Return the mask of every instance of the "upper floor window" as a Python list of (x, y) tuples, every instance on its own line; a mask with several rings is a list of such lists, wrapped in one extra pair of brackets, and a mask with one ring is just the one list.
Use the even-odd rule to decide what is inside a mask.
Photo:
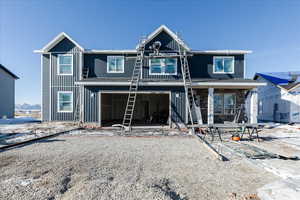
[(107, 72), (110, 73), (124, 73), (124, 56), (108, 56), (107, 59)]
[(217, 56), (213, 58), (213, 72), (216, 73), (225, 73), (223, 74), (230, 73), (234, 73), (234, 57), (232, 56), (227, 56), (221, 57)]
[(59, 91), (57, 96), (58, 100), (57, 102), (58, 108), (57, 107), (58, 112), (73, 112), (73, 92), (71, 91)]
[(58, 75), (73, 75), (73, 55), (67, 54), (62, 54), (58, 55)]
[(216, 114), (220, 114), (231, 115), (235, 114), (236, 100), (236, 98), (235, 94), (229, 93), (217, 93), (215, 94), (214, 95), (214, 113)]
[(150, 64), (149, 62), (150, 70), (150, 75), (176, 75), (177, 73), (177, 59), (175, 58), (154, 58), (149, 60)]

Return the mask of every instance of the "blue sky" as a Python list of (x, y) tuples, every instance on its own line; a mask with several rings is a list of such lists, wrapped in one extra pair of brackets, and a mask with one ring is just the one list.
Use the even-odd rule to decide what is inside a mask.
[(203, 1), (199, 0), (186, 0), (178, 1), (174, 0), (122, 1), (98, 1), (36, 0), (0, 0), (0, 62), (21, 77), (16, 83), (16, 103), (40, 103), (40, 55), (34, 54), (33, 50), (41, 48), (61, 32), (66, 32), (84, 48), (107, 49), (130, 49), (134, 48), (139, 38), (151, 32), (161, 24), (165, 24), (174, 31), (179, 33), (192, 49), (201, 50), (232, 49), (240, 49), (250, 50), (254, 52), (247, 56), (247, 77), (252, 78), (255, 72), (300, 70), (300, 1), (289, 0), (284, 1), (274, 0), (270, 1), (256, 0), (228, 0), (224, 1), (218, 0)]

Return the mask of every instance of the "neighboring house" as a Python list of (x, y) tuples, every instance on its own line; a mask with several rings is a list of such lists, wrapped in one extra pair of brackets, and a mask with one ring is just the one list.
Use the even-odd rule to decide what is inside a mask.
[(12, 118), (14, 117), (15, 99), (15, 80), (20, 78), (18, 77), (6, 68), (1, 64), (0, 65), (0, 118)]
[[(137, 53), (137, 49), (127, 50), (86, 50), (65, 33), (61, 33), (43, 48), (34, 52), (41, 54), (42, 64), (42, 115), (44, 121), (62, 121), (77, 120), (77, 114), (83, 122), (94, 122), (104, 126), (109, 126), (116, 123), (121, 123), (125, 110), (130, 82)], [(204, 123), (221, 123), (225, 121), (232, 121), (240, 105), (245, 103), (245, 93), (263, 84), (251, 79), (245, 79), (245, 55), (251, 51), (239, 50), (192, 50), (175, 34), (163, 24), (144, 40), (146, 56), (153, 52), (149, 49), (156, 40), (161, 43), (160, 52), (167, 54), (178, 54), (178, 44), (191, 55), (189, 59), (190, 71), (198, 103), (201, 107)], [(174, 126), (180, 126), (188, 123), (188, 117), (180, 63), (179, 58), (170, 58), (152, 59), (146, 58), (143, 63), (139, 85), (133, 124), (161, 125), (166, 124)], [(256, 122), (256, 113), (253, 112), (252, 122)], [(251, 108), (255, 110), (257, 105), (254, 103)]]
[(262, 121), (266, 121), (283, 122), (288, 123), (295, 122), (300, 123), (300, 71), (296, 72), (283, 72), (261, 73), (256, 73), (254, 79), (257, 80), (266, 82), (267, 86), (259, 87), (258, 90), (258, 119)]

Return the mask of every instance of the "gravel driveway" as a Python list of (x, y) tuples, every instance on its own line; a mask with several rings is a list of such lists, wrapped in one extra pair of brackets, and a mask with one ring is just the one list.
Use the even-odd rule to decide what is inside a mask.
[(169, 136), (156, 137), (88, 136), (76, 136), (61, 136), (0, 153), (0, 199), (65, 199), (83, 199), (118, 199), (122, 200), (133, 199), (165, 199), (172, 200), (203, 199), (229, 199), (231, 193), (237, 193), (237, 198), (249, 194), (256, 193), (256, 189), (268, 183), (279, 179), (272, 174), (250, 165), (243, 160), (234, 160), (223, 162), (215, 160), (207, 150), (197, 141), (191, 137)]

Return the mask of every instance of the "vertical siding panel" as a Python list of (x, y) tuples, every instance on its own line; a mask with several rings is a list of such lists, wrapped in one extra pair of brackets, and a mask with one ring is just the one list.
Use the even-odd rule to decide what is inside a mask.
[(42, 120), (47, 121), (49, 121), (50, 100), (50, 79), (49, 75), (50, 65), (50, 56), (45, 54), (46, 55), (42, 55), (42, 64), (41, 68), (42, 72), (42, 110)]
[[(78, 73), (79, 65), (79, 55), (80, 50), (76, 47), (74, 46), (70, 51), (64, 52), (73, 55), (73, 76), (65, 76), (57, 75), (57, 59), (58, 53), (54, 52), (51, 54), (53, 55), (51, 59), (51, 84), (52, 82), (51, 89), (52, 94), (51, 99), (51, 108), (52, 120), (57, 121), (71, 121), (74, 119), (76, 108), (79, 92), (79, 86), (75, 86), (75, 81), (79, 79)], [(73, 93), (73, 112), (71, 113), (58, 113), (57, 110), (57, 95), (58, 91), (72, 91)]]

